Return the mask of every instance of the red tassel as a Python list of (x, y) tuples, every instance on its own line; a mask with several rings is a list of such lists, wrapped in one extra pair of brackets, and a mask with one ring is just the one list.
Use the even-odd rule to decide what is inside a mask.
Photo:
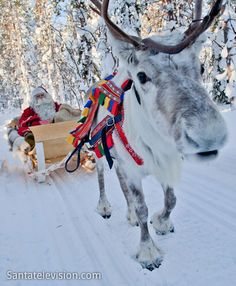
[(109, 149), (113, 147), (114, 144), (111, 132), (109, 135), (108, 133), (107, 140), (107, 145)]
[(95, 99), (98, 100), (100, 93), (101, 92), (99, 88), (96, 88), (94, 94)]
[(127, 138), (121, 126), (117, 122), (116, 127), (116, 129), (123, 144), (126, 149), (131, 156), (138, 165), (143, 165), (143, 163), (144, 163), (142, 158), (135, 152), (128, 142)]
[(115, 117), (117, 115), (118, 103), (116, 102), (114, 102), (113, 105), (111, 112)]
[(101, 153), (99, 149), (98, 144), (96, 144), (95, 148), (94, 146), (94, 151), (97, 157), (97, 158), (101, 158), (103, 155)]
[(73, 142), (73, 146), (76, 148), (78, 146), (80, 139), (79, 138), (75, 138)]

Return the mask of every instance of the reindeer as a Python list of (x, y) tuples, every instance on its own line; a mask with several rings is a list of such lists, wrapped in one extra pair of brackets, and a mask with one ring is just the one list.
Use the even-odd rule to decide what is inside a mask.
[[(126, 34), (109, 19), (108, 11), (109, 0), (104, 0), (102, 3), (96, 0), (90, 0), (97, 6), (93, 9), (103, 17), (112, 37), (112, 42), (122, 62), (117, 74), (112, 81), (119, 87), (128, 78), (132, 79), (133, 85), (131, 89), (125, 93), (124, 104), (124, 115), (123, 130), (130, 144), (145, 163), (139, 167), (129, 155), (115, 130), (113, 135), (114, 145), (111, 152), (116, 161), (115, 166), (120, 185), (126, 199), (128, 208), (127, 218), (131, 225), (139, 225), (141, 232), (140, 244), (136, 257), (141, 266), (150, 270), (159, 267), (163, 259), (160, 251), (153, 242), (148, 229), (148, 209), (146, 205), (142, 185), (142, 178), (148, 175), (153, 175), (160, 183), (164, 192), (164, 207), (162, 211), (154, 214), (151, 219), (151, 223), (157, 234), (166, 234), (174, 231), (174, 226), (170, 219), (170, 215), (176, 204), (176, 198), (174, 192), (174, 187), (180, 176), (183, 158), (194, 157), (201, 159), (211, 159), (216, 157), (220, 148), (226, 143), (227, 131), (226, 125), (216, 106), (209, 97), (201, 81), (199, 54), (203, 41), (201, 34), (209, 27), (221, 9), (222, 1), (218, 0), (213, 5), (209, 14), (200, 21), (196, 21), (183, 33), (175, 32), (170, 35), (158, 36), (142, 39)], [(102, 217), (107, 218), (111, 217), (111, 207), (105, 192), (104, 179), (104, 172), (102, 160), (98, 160), (97, 167), (100, 196), (97, 209)], [(201, 19), (202, 1), (196, 1), (195, 8), (195, 20)], [(106, 111), (100, 108), (97, 115), (97, 123), (106, 116)]]

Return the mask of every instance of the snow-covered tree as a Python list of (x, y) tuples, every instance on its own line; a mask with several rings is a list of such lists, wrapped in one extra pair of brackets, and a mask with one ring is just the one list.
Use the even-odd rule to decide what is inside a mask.
[[(118, 25), (121, 29), (128, 33), (133, 35), (140, 36), (141, 31), (140, 12), (141, 14), (145, 5), (146, 8), (146, 4), (142, 4), (142, 1), (128, 0), (125, 1), (121, 0), (111, 1), (109, 8), (109, 14), (111, 15), (112, 21)], [(107, 34), (107, 29), (104, 24), (103, 20), (100, 20), (99, 39), (97, 49), (99, 51), (101, 59), (101, 73), (102, 77), (113, 72), (119, 64), (118, 58), (113, 54), (111, 45), (109, 42), (110, 39)]]
[(194, 2), (191, 0), (183, 1), (185, 0), (162, 0), (158, 1), (150, 0), (146, 4), (146, 8), (144, 11), (142, 19), (143, 29), (143, 35), (147, 35), (150, 33), (156, 33), (162, 31), (168, 30), (172, 31), (178, 27), (184, 27), (188, 26), (193, 18), (193, 6)]
[(55, 39), (54, 32), (52, 28), (53, 14), (54, 13), (53, 8), (51, 1), (47, 0), (36, 0), (34, 17), (35, 23), (35, 32), (34, 41), (36, 49), (37, 63), (37, 81), (34, 85), (39, 85), (43, 84), (46, 88), (52, 94), (53, 98), (57, 100), (61, 100), (60, 91), (60, 82), (61, 80), (58, 67), (57, 67), (55, 58), (58, 53), (57, 46)]
[(84, 95), (90, 86), (96, 81), (97, 81), (100, 75), (98, 65), (96, 62), (96, 55), (95, 44), (97, 40), (96, 37), (96, 32), (92, 26), (92, 20), (94, 19), (90, 13), (89, 4), (88, 6), (88, 1), (82, 0), (78, 1), (74, 0), (71, 3), (72, 9), (70, 17), (74, 26), (73, 29), (75, 34), (77, 30), (78, 52), (78, 74), (80, 78), (79, 86)]
[(1, 70), (0, 74), (1, 80), (1, 100), (7, 99), (11, 106), (20, 106), (23, 100), (28, 98), (30, 87), (29, 81), (31, 74), (31, 66), (32, 62), (28, 50), (31, 46), (30, 31), (30, 11), (29, 1), (25, 0), (23, 1), (1, 1), (0, 4), (1, 13), (0, 22), (0, 28), (1, 46), (0, 50), (1, 58), (0, 56)]
[(236, 44), (235, 40), (236, 32), (236, 20), (235, 5), (230, 1), (226, 1), (224, 6), (222, 10), (222, 14), (218, 21), (213, 30), (212, 37), (212, 56), (211, 60), (212, 66), (211, 74), (213, 78), (213, 82), (212, 95), (214, 100), (221, 103), (229, 103), (235, 95), (236, 89)]
[[(91, 1), (87, 0), (15, 0), (11, 1), (0, 0), (0, 108), (7, 108), (11, 106), (21, 107), (22, 101), (26, 104), (33, 87), (42, 84), (52, 94), (55, 100), (68, 103), (74, 106), (82, 106), (84, 96), (87, 90), (95, 81), (113, 71), (119, 64), (118, 59), (114, 56), (103, 20), (90, 9)], [(145, 1), (139, 0), (111, 0), (109, 7), (109, 13), (113, 21), (126, 32), (130, 34), (143, 37), (166, 30), (172, 31), (178, 28), (185, 30), (193, 18), (193, 9), (194, 1), (190, 0), (149, 0)], [(236, 29), (235, 22), (235, 0), (227, 1), (224, 7), (224, 13), (212, 29), (207, 31), (210, 39), (202, 57), (205, 67), (204, 79), (208, 82), (212, 79), (213, 83), (212, 95), (214, 99), (221, 102), (229, 102), (235, 91), (235, 33)], [(203, 10), (203, 15), (207, 12), (212, 1), (210, 0)]]
[(88, 7), (88, 0), (84, 1), (66, 0), (62, 1), (54, 0), (38, 0), (8, 1), (4, 0), (0, 2), (1, 13), (0, 16), (0, 63), (1, 101), (0, 106), (6, 106), (5, 102), (11, 102), (10, 105), (20, 106), (22, 101), (27, 104), (32, 88), (42, 84), (51, 93), (55, 100), (61, 101), (65, 101), (75, 106), (82, 105), (82, 98), (89, 86), (99, 78), (99, 61), (96, 55), (96, 34), (92, 26), (93, 18)]

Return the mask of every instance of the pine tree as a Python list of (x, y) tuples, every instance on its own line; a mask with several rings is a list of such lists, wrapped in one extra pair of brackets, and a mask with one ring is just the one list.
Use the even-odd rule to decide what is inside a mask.
[[(1, 91), (1, 97), (6, 98), (9, 103), (9, 106), (17, 107), (21, 106), (22, 101), (28, 98), (30, 86), (29, 82), (30, 74), (31, 59), (27, 52), (31, 43), (28, 38), (29, 34), (29, 29), (30, 22), (29, 18), (30, 10), (29, 1), (26, 0), (22, 1), (1, 1), (0, 3), (2, 12), (0, 19), (1, 48), (0, 52), (1, 56), (1, 80), (2, 84)], [(3, 106), (7, 106), (6, 102)]]
[(142, 22), (144, 28), (143, 33), (145, 36), (151, 33), (155, 33), (162, 32), (167, 30), (172, 31), (180, 27), (186, 28), (190, 24), (193, 17), (193, 1), (191, 0), (186, 1), (182, 0), (165, 0), (157, 1), (151, 0), (146, 2), (146, 8), (143, 13)]
[[(146, 7), (146, 4), (142, 4), (142, 1), (128, 0), (125, 1), (121, 0), (112, 1), (109, 6), (109, 13), (112, 18), (112, 21), (118, 25), (124, 31), (129, 34), (140, 36), (141, 30), (140, 13), (142, 13), (144, 7)], [(119, 65), (119, 61), (117, 57), (113, 54), (112, 50), (112, 46), (109, 42), (110, 38), (107, 35), (107, 29), (103, 21), (101, 19), (99, 29), (99, 39), (97, 49), (100, 53), (101, 59), (101, 71), (102, 77), (106, 76), (107, 74), (111, 74)]]
[(77, 31), (78, 51), (78, 57), (77, 61), (78, 67), (78, 73), (80, 78), (79, 85), (80, 90), (84, 96), (91, 85), (95, 83), (98, 79), (100, 75), (98, 65), (96, 62), (96, 52), (94, 49), (96, 41), (97, 41), (96, 36), (96, 30), (92, 26), (92, 22), (93, 18), (90, 12), (88, 1), (83, 0), (79, 1), (73, 0), (71, 3), (72, 10), (71, 17), (71, 22), (73, 23), (75, 34)]
[(213, 30), (212, 39), (213, 44), (212, 47), (212, 69), (211, 73), (213, 78), (212, 96), (214, 100), (220, 103), (229, 103), (232, 99), (236, 91), (236, 73), (235, 69), (236, 61), (236, 49), (235, 44), (236, 24), (236, 20), (235, 7), (231, 1), (226, 1), (224, 6), (222, 10), (222, 14), (215, 26)]
[[(96, 32), (91, 23), (93, 19), (89, 13), (90, 11), (86, 1), (78, 1), (72, 0), (66, 2), (62, 8), (58, 2), (59, 1), (54, 1), (54, 9), (57, 16), (58, 21), (53, 24), (53, 28), (56, 36), (56, 42), (61, 43), (58, 47), (62, 56), (56, 56), (57, 60), (57, 64), (59, 69), (63, 84), (64, 96), (65, 101), (75, 106), (76, 105), (82, 107), (83, 103), (83, 99), (88, 89), (99, 77), (99, 71), (98, 62), (96, 56), (96, 52), (94, 48), (96, 44)], [(58, 20), (59, 16), (63, 17), (63, 19)]]
[[(100, 78), (114, 71), (120, 63), (112, 52), (112, 48), (107, 38), (107, 29), (103, 21), (89, 9), (90, 0), (37, 0), (33, 1), (27, 0), (15, 0), (11, 1), (1, 0), (0, 5), (1, 12), (0, 18), (0, 108), (21, 107), (23, 100), (26, 104), (34, 86), (42, 84), (53, 96), (55, 100), (68, 103), (74, 106), (82, 106), (84, 97), (88, 88)], [(184, 31), (193, 18), (193, 0), (175, 0), (149, 0), (145, 1), (137, 0), (114, 0), (110, 3), (109, 13), (113, 21), (126, 32), (133, 35), (144, 37), (162, 31), (179, 29)], [(207, 82), (213, 79), (213, 87), (212, 92), (214, 100), (229, 103), (235, 91), (235, 38), (236, 28), (235, 21), (236, 17), (235, 12), (236, 1), (228, 0), (224, 8), (224, 13), (212, 29), (208, 33), (210, 39), (202, 57), (205, 64), (205, 71), (204, 78)]]
[(35, 83), (36, 86), (42, 84), (51, 94), (55, 100), (61, 100), (60, 91), (60, 82), (61, 80), (55, 57), (57, 53), (56, 44), (53, 30), (52, 25), (54, 14), (53, 6), (50, 0), (36, 0), (34, 10), (35, 32), (34, 41), (36, 49), (35, 53), (37, 57), (37, 79)]

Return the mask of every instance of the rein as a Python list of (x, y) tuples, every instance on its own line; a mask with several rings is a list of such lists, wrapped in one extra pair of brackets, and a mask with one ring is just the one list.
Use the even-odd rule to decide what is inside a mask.
[[(111, 170), (113, 163), (113, 158), (110, 153), (110, 149), (114, 146), (112, 135), (115, 130), (128, 153), (138, 165), (142, 165), (143, 161), (130, 145), (122, 127), (124, 120), (123, 100), (125, 91), (130, 89), (133, 83), (132, 80), (126, 80), (119, 89), (112, 81), (113, 75), (111, 75), (100, 81), (95, 88), (93, 88), (88, 100), (84, 107), (79, 123), (75, 130), (72, 131), (66, 140), (76, 148), (71, 153), (65, 163), (65, 169), (69, 172), (73, 172), (80, 166), (80, 153), (85, 143), (88, 143), (90, 147), (88, 147), (89, 150), (93, 150), (98, 158), (105, 156)], [(100, 105), (104, 107), (112, 115), (107, 115), (103, 120), (98, 123), (96, 127), (92, 130), (92, 126), (95, 116)], [(77, 162), (74, 169), (69, 169), (68, 164), (72, 158), (77, 152)], [(135, 92), (135, 95), (140, 105), (141, 103), (140, 98), (133, 84)]]
[(140, 96), (134, 84), (133, 83), (133, 87), (137, 101), (138, 101), (139, 105), (141, 105), (141, 101)]

